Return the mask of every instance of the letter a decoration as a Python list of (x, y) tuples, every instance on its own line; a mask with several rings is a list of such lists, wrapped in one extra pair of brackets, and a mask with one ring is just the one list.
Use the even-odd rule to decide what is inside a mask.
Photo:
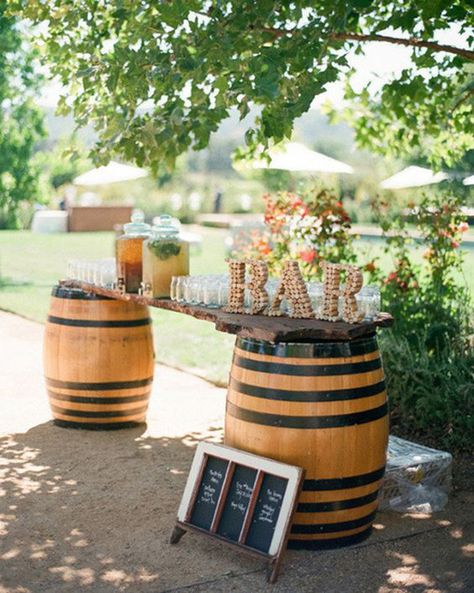
[(280, 283), (278, 287), (273, 301), (269, 309), (267, 314), (271, 316), (279, 316), (283, 314), (281, 310), (281, 303), (284, 298), (288, 301), (291, 306), (291, 312), (289, 316), (293, 318), (310, 318), (314, 317), (311, 300), (307, 291), (306, 285), (301, 274), (298, 262), (294, 260), (290, 260), (285, 263)]

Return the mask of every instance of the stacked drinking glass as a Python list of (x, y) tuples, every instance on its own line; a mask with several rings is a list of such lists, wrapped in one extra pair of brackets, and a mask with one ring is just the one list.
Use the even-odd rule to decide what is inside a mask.
[[(210, 308), (220, 308), (227, 305), (229, 284), (229, 278), (227, 274), (213, 275), (178, 276), (172, 278), (170, 295), (172, 300), (191, 305), (198, 305)], [(370, 320), (377, 316), (380, 311), (380, 292), (377, 286), (364, 286), (356, 296), (359, 311), (363, 312), (365, 320)], [(323, 282), (308, 282), (306, 284), (316, 317), (321, 316), (323, 304)], [(269, 295), (270, 303), (273, 299), (279, 283), (278, 279), (270, 278), (265, 287)], [(244, 307), (250, 307), (250, 292), (246, 289)], [(343, 306), (343, 297), (339, 296), (339, 315), (342, 316)], [(283, 300), (282, 307), (283, 311), (288, 311), (289, 305)], [(341, 284), (340, 291), (341, 296), (345, 287)]]

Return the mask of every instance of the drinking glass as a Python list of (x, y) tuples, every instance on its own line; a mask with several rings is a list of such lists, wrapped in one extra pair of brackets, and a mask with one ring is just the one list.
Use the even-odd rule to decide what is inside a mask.
[(184, 303), (185, 301), (185, 294), (186, 290), (185, 289), (188, 276), (179, 276), (177, 277), (175, 293), (176, 301), (180, 303)]
[(99, 261), (99, 269), (97, 281), (96, 283), (100, 286), (106, 288), (112, 288), (116, 280), (116, 263), (115, 258), (107, 258)]
[(307, 284), (308, 292), (311, 302), (314, 313), (317, 318), (321, 316), (323, 308), (324, 295), (323, 290), (323, 284), (320, 282), (309, 282)]
[(67, 270), (66, 275), (67, 279), (73, 280), (77, 280), (78, 278), (78, 265), (80, 264), (80, 260), (76, 259), (72, 259), (67, 261)]
[(217, 308), (219, 305), (219, 282), (217, 278), (208, 277), (204, 283), (204, 297), (203, 302), (206, 307), (213, 308)]
[(228, 295), (229, 285), (228, 278), (224, 277), (219, 279), (218, 286), (218, 306), (223, 307), (227, 306), (228, 302)]
[(173, 301), (177, 301), (177, 288), (178, 280), (181, 276), (172, 276), (170, 287), (170, 299)]

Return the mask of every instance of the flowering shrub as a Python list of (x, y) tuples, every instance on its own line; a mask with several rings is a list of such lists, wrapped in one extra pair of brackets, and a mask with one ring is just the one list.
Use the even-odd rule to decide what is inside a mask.
[(382, 203), (377, 206), (377, 214), (386, 239), (386, 252), (392, 256), (393, 268), (387, 276), (383, 277), (374, 260), (365, 266), (372, 279), (381, 282), (384, 307), (394, 315), (395, 323), (391, 330), (382, 333), (381, 340), (388, 391), (391, 401), (391, 416), (392, 428), (403, 435), (423, 437), (436, 446), (467, 450), (471, 448), (474, 431), (474, 417), (472, 407), (474, 388), (474, 352), (469, 342), (469, 335), (472, 330), (469, 308), (469, 294), (466, 288), (457, 283), (455, 273), (461, 271), (463, 256), (460, 247), (463, 233), (469, 228), (462, 214), (458, 200), (453, 194), (440, 197), (423, 199), (417, 208), (413, 208), (413, 221), (417, 232), (417, 241), (423, 242), (424, 248), (421, 264), (414, 260), (414, 251), (410, 248), (415, 240), (409, 233), (406, 221), (397, 216), (392, 216), (387, 205)]
[[(468, 291), (456, 281), (455, 274), (462, 271), (463, 255), (460, 246), (463, 234), (468, 228), (457, 198), (453, 195), (432, 198), (424, 197), (419, 205), (412, 209), (412, 222), (415, 226), (417, 237), (410, 233), (406, 220), (398, 216), (392, 216), (386, 203), (376, 204), (377, 216), (386, 240), (385, 251), (392, 256), (393, 268), (385, 278), (373, 260), (364, 266), (370, 277), (382, 285), (382, 298), (397, 321), (397, 332), (409, 339), (418, 339), (421, 333), (425, 334), (426, 345), (430, 350), (444, 348), (466, 333), (466, 325), (469, 319), (467, 308), (469, 297)], [(412, 245), (419, 241), (425, 246), (421, 264), (414, 261)]]
[(244, 256), (265, 259), (271, 272), (276, 275), (280, 273), (282, 262), (289, 258), (298, 259), (305, 279), (313, 279), (321, 276), (321, 270), (318, 264), (321, 260), (337, 262), (354, 262), (355, 258), (350, 231), (351, 226), (349, 217), (341, 202), (326, 189), (314, 189), (301, 195), (285, 192), (280, 193), (275, 197), (268, 195), (264, 196), (265, 206), (265, 230), (254, 234), (252, 242), (245, 251)]

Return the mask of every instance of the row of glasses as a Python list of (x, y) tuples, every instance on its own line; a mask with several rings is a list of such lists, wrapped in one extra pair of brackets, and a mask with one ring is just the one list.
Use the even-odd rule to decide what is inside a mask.
[(356, 295), (356, 299), (358, 306), (358, 310), (364, 314), (364, 320), (371, 320), (377, 317), (381, 310), (381, 296), (379, 287), (373, 285), (363, 286), (360, 292)]
[[(193, 305), (198, 305), (213, 308), (218, 308), (226, 306), (228, 301), (229, 279), (226, 274), (212, 275), (176, 276), (172, 277), (170, 295), (172, 300)], [(356, 296), (358, 309), (364, 316), (365, 321), (374, 319), (380, 311), (380, 289), (375, 286), (364, 286)], [(324, 300), (324, 286), (322, 282), (307, 282), (307, 289), (316, 318), (322, 315)], [(270, 277), (265, 286), (271, 303), (274, 299), (280, 280)], [(345, 286), (341, 284), (338, 305), (339, 316), (342, 317), (344, 301), (342, 294)], [(251, 305), (250, 290), (245, 290), (244, 307), (248, 309)], [(284, 298), (281, 307), (283, 312), (290, 312), (290, 307)]]
[(106, 258), (102, 259), (91, 260), (75, 259), (67, 261), (67, 279), (93, 284), (105, 288), (115, 288), (116, 284), (116, 263), (115, 258)]
[(211, 308), (219, 308), (227, 305), (229, 277), (225, 274), (215, 275), (174, 276), (171, 281), (170, 294), (171, 299), (181, 303), (205, 306)]

